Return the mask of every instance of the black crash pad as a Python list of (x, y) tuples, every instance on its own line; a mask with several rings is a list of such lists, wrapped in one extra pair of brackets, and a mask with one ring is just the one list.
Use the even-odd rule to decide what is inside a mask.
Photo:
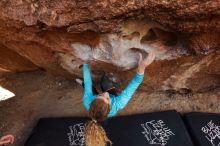
[[(176, 146), (193, 146), (193, 145), (182, 120), (179, 114), (175, 111), (166, 111), (164, 112), (151, 113), (128, 116), (117, 117), (109, 119), (101, 123), (105, 130), (108, 136), (111, 140), (113, 142), (113, 146)], [(40, 119), (38, 124), (34, 129), (31, 135), (26, 144), (26, 146), (84, 146), (84, 124), (89, 119), (85, 118), (43, 118), (45, 119)]]
[(185, 121), (189, 132), (196, 146), (220, 146), (220, 114), (208, 113), (190, 113), (186, 115), (185, 116)]

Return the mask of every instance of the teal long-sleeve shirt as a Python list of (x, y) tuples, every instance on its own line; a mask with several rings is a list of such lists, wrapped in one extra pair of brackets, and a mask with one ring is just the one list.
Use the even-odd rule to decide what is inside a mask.
[[(140, 74), (137, 72), (133, 78), (124, 90), (117, 96), (115, 96), (111, 94), (109, 94), (110, 96), (110, 111), (108, 115), (108, 117), (112, 117), (116, 115), (118, 111), (124, 108), (127, 104), (136, 90), (143, 80), (144, 74)], [(92, 91), (92, 81), (90, 71), (88, 64), (84, 64), (83, 67), (84, 86), (84, 91), (83, 104), (87, 110), (89, 110), (91, 102), (95, 99), (97, 95), (94, 95)]]

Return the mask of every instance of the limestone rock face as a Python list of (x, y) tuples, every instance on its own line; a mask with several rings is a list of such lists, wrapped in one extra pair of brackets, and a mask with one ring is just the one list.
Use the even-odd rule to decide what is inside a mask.
[[(156, 61), (147, 68), (144, 81), (140, 88), (146, 91), (165, 91), (171, 93), (186, 94), (196, 92), (206, 92), (220, 88), (220, 50), (220, 0), (205, 0), (207, 1), (196, 0), (192, 1), (178, 0), (174, 2), (167, 0), (162, 1), (156, 0), (122, 0), (118, 1), (114, 0), (37, 0), (1, 0), (0, 5), (0, 44), (4, 49), (0, 55), (5, 57), (0, 64), (2, 68), (13, 71), (22, 71), (33, 70), (37, 68), (42, 68), (51, 73), (61, 75), (69, 78), (73, 78), (77, 76), (82, 76), (82, 72), (81, 68), (83, 63), (89, 63), (93, 73), (94, 79), (97, 83), (104, 71), (111, 74), (113, 80), (117, 82), (121, 90), (132, 77), (136, 70), (138, 59), (138, 53), (142, 53), (146, 57), (149, 51), (156, 52)], [(20, 56), (14, 58), (9, 56)]]

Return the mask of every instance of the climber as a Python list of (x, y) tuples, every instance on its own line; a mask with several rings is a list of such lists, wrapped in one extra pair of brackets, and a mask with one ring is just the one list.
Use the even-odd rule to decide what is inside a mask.
[(147, 58), (142, 59), (142, 55), (143, 54), (139, 53), (139, 61), (138, 68), (137, 72), (126, 88), (118, 95), (117, 94), (115, 90), (113, 85), (109, 82), (111, 82), (105, 75), (103, 76), (101, 81), (101, 85), (103, 92), (104, 93), (98, 94), (98, 93), (92, 85), (92, 81), (88, 64), (84, 64), (83, 67), (83, 73), (84, 81), (80, 80), (81, 79), (76, 79), (76, 81), (84, 87), (84, 92), (83, 103), (85, 107), (89, 112), (89, 116), (90, 116), (92, 120), (87, 123), (85, 131), (86, 146), (106, 146), (108, 142), (110, 144), (112, 143), (111, 142), (106, 135), (105, 131), (104, 130), (98, 122), (103, 121), (109, 117), (112, 117), (116, 115), (118, 111), (124, 108), (127, 104), (131, 98), (135, 91), (141, 83), (144, 77), (144, 72), (146, 67), (152, 63), (156, 55), (152, 52), (150, 52)]
[(14, 136), (10, 134), (8, 135), (6, 135), (0, 138), (0, 146), (4, 146), (3, 145), (11, 143), (11, 145), (14, 141)]

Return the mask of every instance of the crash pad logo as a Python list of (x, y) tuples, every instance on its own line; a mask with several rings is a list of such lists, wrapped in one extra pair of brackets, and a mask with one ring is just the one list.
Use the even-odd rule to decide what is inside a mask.
[(211, 121), (207, 123), (207, 125), (201, 128), (201, 130), (205, 135), (206, 139), (214, 146), (220, 146), (220, 126), (216, 125), (211, 119)]
[(85, 129), (85, 124), (83, 123), (80, 123), (70, 126), (69, 127), (70, 132), (68, 134), (67, 132), (69, 143), (69, 145), (78, 146), (84, 146), (85, 144), (85, 137), (84, 133)]
[(144, 130), (142, 133), (143, 135), (144, 133), (144, 135), (147, 140), (149, 144), (156, 145), (160, 145), (165, 146), (170, 138), (171, 136), (175, 135), (166, 125), (164, 122), (165, 121), (160, 120), (156, 121), (157, 120), (154, 120), (147, 122), (143, 124), (141, 124), (141, 125)]

